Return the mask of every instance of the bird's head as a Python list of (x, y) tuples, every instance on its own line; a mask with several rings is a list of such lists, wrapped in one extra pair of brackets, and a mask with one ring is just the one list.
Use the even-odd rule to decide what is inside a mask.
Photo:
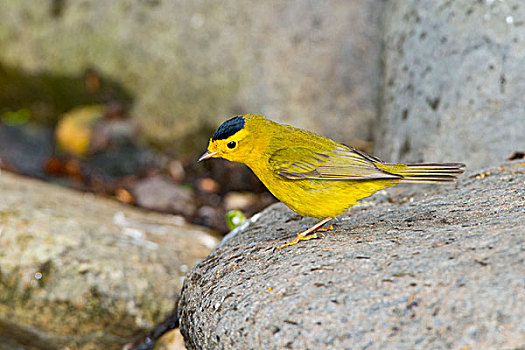
[(264, 116), (256, 115), (243, 115), (236, 116), (226, 121), (221, 125), (217, 129), (209, 142), (207, 152), (202, 155), (199, 159), (200, 161), (212, 158), (221, 158), (232, 161), (246, 163), (255, 156), (253, 153), (256, 145), (261, 144), (261, 140), (258, 139), (259, 121), (264, 120)]

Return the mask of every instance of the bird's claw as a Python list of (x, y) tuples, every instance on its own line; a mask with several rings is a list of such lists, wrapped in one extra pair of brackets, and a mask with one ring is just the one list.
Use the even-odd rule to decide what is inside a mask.
[(331, 226), (322, 227), (316, 230), (316, 232), (323, 232), (331, 230), (335, 229), (334, 228), (334, 226), (333, 225), (329, 225)]
[(279, 250), (283, 248), (297, 244), (300, 241), (304, 241), (318, 238), (318, 236), (316, 233), (312, 233), (312, 234), (304, 236), (302, 236), (298, 235), (296, 238), (285, 243), (278, 247)]

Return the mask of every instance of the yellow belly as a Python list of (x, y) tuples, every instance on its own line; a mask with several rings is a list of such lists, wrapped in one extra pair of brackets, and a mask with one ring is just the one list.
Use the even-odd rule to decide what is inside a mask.
[(372, 180), (368, 181), (360, 180), (290, 180), (271, 173), (265, 173), (252, 169), (259, 178), (273, 195), (294, 211), (300, 215), (320, 218), (327, 217), (334, 217), (340, 215), (359, 200), (367, 197), (382, 189), (387, 188), (400, 182), (397, 180)]

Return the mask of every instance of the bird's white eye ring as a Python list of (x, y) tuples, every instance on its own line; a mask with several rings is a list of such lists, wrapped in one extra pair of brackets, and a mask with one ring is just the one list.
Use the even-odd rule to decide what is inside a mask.
[(237, 146), (236, 142), (234, 141), (232, 141), (228, 143), (227, 146), (228, 148), (233, 149)]

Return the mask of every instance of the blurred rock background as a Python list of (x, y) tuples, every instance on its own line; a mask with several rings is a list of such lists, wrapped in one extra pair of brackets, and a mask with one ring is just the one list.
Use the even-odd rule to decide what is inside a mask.
[(466, 163), (469, 168), (491, 165), (508, 157), (513, 151), (525, 148), (525, 72), (522, 68), (525, 63), (525, 4), (519, 0), (503, 1), (486, 0), (473, 2), (453, 1), (410, 1), (390, 1), (385, 9), (384, 56), (384, 70), (380, 122), (375, 135), (378, 155), (393, 161), (435, 161), (458, 160)]
[[(204, 151), (212, 130), (231, 115), (242, 113), (264, 113), (272, 119), (312, 130), (375, 154), (387, 161), (464, 161), (470, 170), (499, 163), (515, 152), (525, 149), (525, 7), (519, 0), (458, 2), (442, 0), (269, 1), (239, 0), (214, 1), (118, 0), (113, 1), (91, 0), (5, 0), (0, 2), (0, 169), (37, 178), (113, 198), (121, 202), (185, 218), (186, 222), (204, 225), (224, 234), (228, 229), (225, 218), (227, 210), (240, 209), (250, 216), (274, 200), (244, 166), (216, 160), (196, 165), (195, 160)], [(22, 236), (8, 241), (25, 244), (24, 234), (10, 214), (0, 210), (0, 227), (15, 227), (8, 234)], [(17, 191), (20, 201), (36, 202), (36, 191)], [(144, 325), (162, 320), (165, 306)], [(13, 328), (30, 326), (46, 333), (39, 325), (22, 321)], [(14, 177), (4, 187), (14, 188), (25, 180)], [(47, 221), (55, 220), (53, 210), (40, 212)], [(15, 289), (14, 300), (26, 300), (22, 289)], [(82, 221), (84, 210), (77, 205), (77, 219)], [(0, 237), (0, 248), (6, 251), (8, 243)], [(63, 204), (71, 206), (75, 194)]]
[(170, 311), (187, 272), (197, 261), (205, 257), (218, 242), (218, 238), (204, 228), (189, 225), (181, 217), (144, 212), (110, 200), (2, 172), (0, 178), (0, 349), (118, 349), (135, 336), (152, 327)]
[[(5, 83), (2, 106), (30, 108), (36, 119), (56, 119), (60, 112), (65, 112), (68, 96), (57, 96), (54, 85), (62, 85), (93, 70), (106, 78), (109, 92), (98, 98), (119, 98), (132, 104), (131, 113), (142, 128), (146, 140), (162, 146), (175, 145), (175, 153), (196, 155), (201, 152), (210, 132), (224, 119), (235, 113), (264, 113), (275, 119), (315, 130), (348, 142), (354, 138), (371, 140), (373, 123), (377, 120), (380, 89), (381, 20), (383, 1), (344, 1), (322, 2), (190, 1), (178, 2), (154, 0), (143, 1), (121, 0), (111, 2), (95, 0), (80, 1), (54, 0), (35, 3), (31, 1), (3, 1), (0, 7), (0, 60), (3, 73), (14, 78)], [(28, 76), (43, 79), (42, 90), (28, 96), (16, 96), (17, 84), (28, 80)]]

